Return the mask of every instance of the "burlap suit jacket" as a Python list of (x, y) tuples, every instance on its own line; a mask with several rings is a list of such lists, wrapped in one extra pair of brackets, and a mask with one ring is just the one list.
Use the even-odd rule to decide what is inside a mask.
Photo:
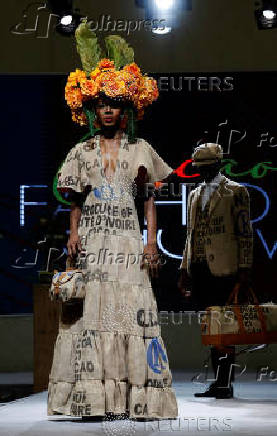
[[(253, 250), (253, 232), (250, 220), (250, 204), (248, 191), (244, 186), (231, 180), (222, 175), (222, 180), (211, 196), (205, 236), (205, 252), (208, 265), (212, 274), (216, 276), (224, 276), (234, 274), (241, 268), (249, 268), (252, 266)], [(187, 236), (181, 264), (179, 269), (184, 268), (190, 273), (190, 268), (192, 255), (194, 232), (198, 201), (201, 201), (201, 186), (191, 191), (188, 197), (187, 218)]]

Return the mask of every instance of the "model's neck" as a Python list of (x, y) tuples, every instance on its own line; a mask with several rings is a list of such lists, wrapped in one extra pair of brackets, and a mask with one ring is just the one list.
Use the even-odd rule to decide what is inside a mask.
[(105, 126), (106, 127), (102, 127), (101, 132), (102, 135), (107, 139), (114, 139), (119, 136), (121, 132), (118, 126), (113, 126), (109, 127)]

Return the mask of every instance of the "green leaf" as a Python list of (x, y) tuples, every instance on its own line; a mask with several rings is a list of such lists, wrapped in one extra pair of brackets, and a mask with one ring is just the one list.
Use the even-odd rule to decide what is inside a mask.
[(103, 56), (101, 50), (100, 46), (98, 42), (96, 34), (90, 28), (88, 22), (87, 24), (87, 19), (84, 19), (75, 31), (75, 35), (77, 47), (77, 52), (79, 53), (84, 71), (88, 74), (93, 70), (94, 70), (97, 64)]
[(125, 39), (118, 35), (109, 35), (104, 39), (107, 52), (107, 56), (109, 59), (114, 61), (116, 70), (123, 67), (127, 64), (134, 62), (134, 52), (133, 48), (129, 46)]

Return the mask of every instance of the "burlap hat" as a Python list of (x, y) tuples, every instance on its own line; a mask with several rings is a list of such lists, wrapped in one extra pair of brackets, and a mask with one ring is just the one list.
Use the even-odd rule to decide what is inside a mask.
[(204, 143), (194, 149), (194, 151), (192, 155), (193, 162), (192, 163), (193, 166), (199, 166), (212, 164), (216, 162), (221, 160), (223, 157), (223, 152), (222, 148), (219, 144), (213, 143)]

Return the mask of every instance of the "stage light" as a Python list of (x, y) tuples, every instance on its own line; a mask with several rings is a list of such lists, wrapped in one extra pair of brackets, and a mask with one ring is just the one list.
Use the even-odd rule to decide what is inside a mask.
[(70, 36), (74, 34), (76, 29), (81, 21), (82, 17), (77, 9), (73, 10), (73, 0), (48, 0), (48, 6), (52, 12), (60, 17), (60, 21), (56, 26), (56, 31), (64, 36)]
[(67, 25), (71, 24), (73, 19), (72, 15), (66, 15), (62, 17), (60, 21), (61, 24), (66, 26)]
[[(180, 25), (181, 16), (183, 11), (192, 11), (192, 0), (134, 0), (137, 7), (145, 9), (145, 19), (148, 21), (152, 21), (152, 29), (151, 29), (154, 34), (161, 35), (167, 34)], [(161, 24), (157, 25), (157, 22)]]
[(277, 1), (275, 0), (263, 0), (262, 3), (262, 7), (259, 9), (255, 11), (255, 15), (257, 23), (258, 29), (263, 30), (267, 29), (276, 28), (277, 26)]
[(276, 16), (276, 13), (274, 11), (270, 10), (264, 10), (263, 13), (263, 15), (266, 19), (271, 20)]
[(76, 29), (80, 23), (82, 18), (79, 14), (74, 14), (70, 15), (67, 15), (62, 17), (59, 24), (56, 27), (56, 31), (61, 34), (65, 36), (70, 36), (74, 34)]
[(174, 0), (155, 0), (155, 3), (157, 7), (158, 8), (162, 10), (164, 10), (172, 8), (174, 4)]

